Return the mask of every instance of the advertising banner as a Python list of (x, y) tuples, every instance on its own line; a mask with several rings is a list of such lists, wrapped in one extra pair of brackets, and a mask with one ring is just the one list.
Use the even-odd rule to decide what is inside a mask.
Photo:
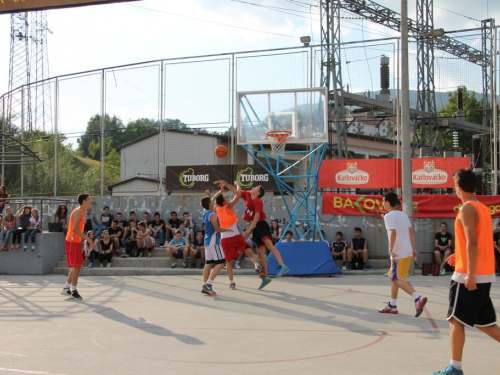
[[(393, 188), (399, 188), (402, 186), (401, 177), (401, 159), (345, 159), (341, 160), (324, 160), (321, 165), (319, 175), (319, 188), (362, 188), (366, 189)], [(453, 188), (454, 186), (452, 175), (457, 170), (463, 168), (470, 168), (470, 159), (465, 157), (459, 158), (416, 158), (412, 159), (412, 176), (413, 188)]]
[(231, 166), (210, 166), (203, 165), (199, 166), (171, 167), (166, 167), (166, 191), (194, 191), (203, 192), (206, 190), (213, 190), (216, 188), (213, 182), (220, 179), (227, 180), (230, 175)]
[(401, 187), (400, 183), (401, 159), (343, 159), (341, 160), (323, 160), (320, 166), (318, 188), (324, 188), (394, 188)]
[(412, 176), (413, 188), (454, 188), (453, 173), (462, 168), (470, 168), (470, 158), (466, 157), (460, 157), (458, 158), (416, 158), (412, 159)]
[[(323, 214), (340, 215), (371, 215), (374, 208), (381, 212), (384, 212), (383, 203), (383, 197), (380, 195), (357, 195), (330, 193), (323, 193)], [(439, 218), (455, 218), (462, 204), (460, 200), (454, 195), (413, 195), (413, 211), (414, 217)], [(488, 207), (492, 217), (500, 217), (500, 196), (477, 196), (478, 200), (485, 204)]]
[(275, 191), (277, 188), (273, 178), (263, 167), (255, 165), (231, 165), (215, 166), (199, 165), (201, 166), (169, 167), (166, 168), (166, 191), (198, 191), (213, 190), (217, 188), (213, 183), (218, 180), (225, 180), (231, 183), (238, 182), (243, 190), (249, 190), (254, 186), (261, 185), (267, 191)]

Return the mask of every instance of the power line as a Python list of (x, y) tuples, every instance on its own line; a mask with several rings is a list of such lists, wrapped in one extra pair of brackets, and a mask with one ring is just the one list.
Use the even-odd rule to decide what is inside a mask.
[[(449, 12), (460, 16), (473, 21), (480, 22), (481, 22), (480, 20), (464, 15), (457, 12), (452, 11), (448, 9), (438, 6), (434, 4), (434, 7), (444, 10)], [(475, 25), (479, 26), (478, 24)]]
[(278, 33), (271, 32), (249, 28), (233, 25), (217, 22), (191, 17), (163, 11), (158, 10), (130, 4), (125, 4), (129, 6), (158, 13), (166, 14), (177, 17), (194, 20), (196, 21), (219, 25), (233, 28), (256, 32), (261, 33), (280, 36), (285, 37), (296, 39), (296, 36), (294, 36)]

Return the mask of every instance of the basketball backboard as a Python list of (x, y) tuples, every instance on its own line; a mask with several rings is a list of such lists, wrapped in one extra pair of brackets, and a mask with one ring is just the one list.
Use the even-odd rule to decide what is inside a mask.
[(269, 131), (284, 130), (292, 132), (286, 143), (307, 144), (328, 142), (327, 102), (328, 93), (326, 88), (309, 88), (307, 89), (300, 89), (265, 91), (241, 92), (237, 94), (238, 117), (237, 128), (237, 143), (241, 145), (256, 144), (270, 144), (271, 142), (265, 134)]

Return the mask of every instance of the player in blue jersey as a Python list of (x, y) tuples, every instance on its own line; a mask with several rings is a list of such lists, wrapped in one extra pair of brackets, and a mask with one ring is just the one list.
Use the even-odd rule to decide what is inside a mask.
[[(213, 211), (214, 207), (214, 203), (207, 190), (207, 196), (203, 197), (200, 202), (201, 206), (204, 208), (203, 217), (205, 228), (205, 235), (204, 239), (205, 251), (205, 260), (206, 262), (203, 271), (204, 284), (201, 292), (212, 296), (216, 295), (212, 288), (213, 281), (225, 265), (225, 259), (221, 244), (221, 232), (230, 232), (233, 230), (221, 228), (216, 213)], [(215, 265), (213, 269), (211, 265)]]

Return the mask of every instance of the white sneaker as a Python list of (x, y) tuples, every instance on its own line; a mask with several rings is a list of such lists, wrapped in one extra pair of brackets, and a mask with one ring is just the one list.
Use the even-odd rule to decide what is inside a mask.
[(446, 271), (443, 267), (440, 271), (440, 275), (443, 276), (447, 275), (446, 274)]
[(111, 263), (107, 263), (106, 267), (109, 268), (111, 267)]
[(347, 270), (347, 268), (344, 264), (344, 266), (342, 266), (342, 270)]
[(236, 269), (241, 269), (242, 268), (240, 264), (240, 262), (236, 262)]

